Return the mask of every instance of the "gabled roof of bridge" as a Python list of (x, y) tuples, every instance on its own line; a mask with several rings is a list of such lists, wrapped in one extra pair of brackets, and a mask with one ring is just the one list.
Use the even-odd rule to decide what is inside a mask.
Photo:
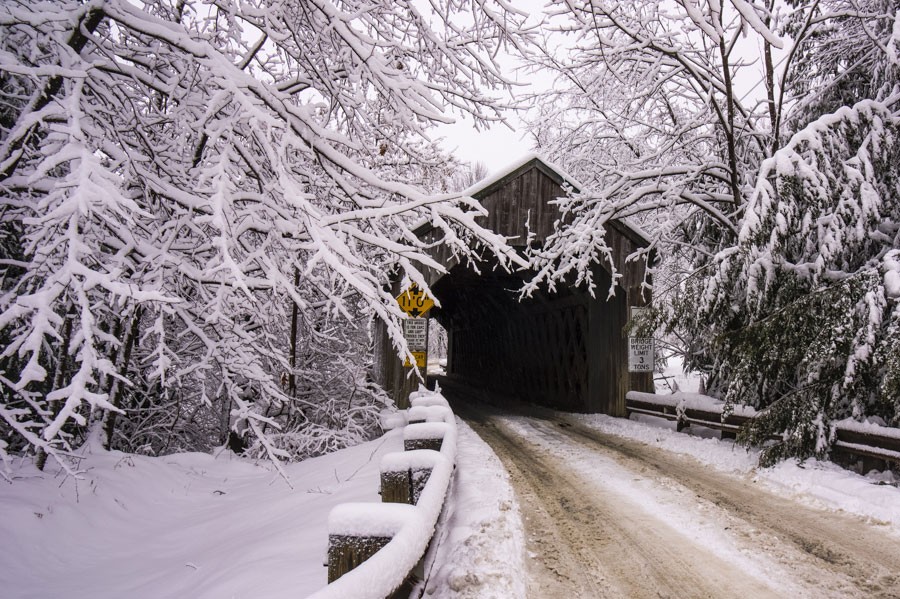
[[(534, 168), (546, 175), (563, 188), (570, 187), (575, 194), (586, 187), (556, 164), (549, 161), (539, 154), (531, 152), (525, 155), (514, 163), (491, 176), (479, 182), (463, 193), (480, 200), (502, 186)], [(620, 232), (631, 238), (637, 245), (648, 246), (652, 242), (642, 229), (625, 219), (613, 219), (612, 224), (621, 228)]]
[[(585, 188), (576, 178), (568, 174), (565, 170), (536, 153), (527, 153), (514, 162), (468, 188), (460, 192), (460, 196), (470, 196), (480, 201), (486, 198), (496, 191), (533, 169), (538, 170), (562, 188), (569, 188), (576, 193)], [(637, 226), (624, 219), (615, 219), (610, 223), (613, 228), (639, 246), (648, 246), (651, 242), (648, 236)], [(422, 235), (431, 229), (430, 222), (426, 220), (414, 228), (415, 234)]]

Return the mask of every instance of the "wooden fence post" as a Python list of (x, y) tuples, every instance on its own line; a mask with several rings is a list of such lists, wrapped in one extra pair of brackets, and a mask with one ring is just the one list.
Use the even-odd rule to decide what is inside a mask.
[(328, 582), (331, 583), (361, 564), (390, 542), (391, 537), (365, 537), (333, 534), (329, 536), (328, 557)]

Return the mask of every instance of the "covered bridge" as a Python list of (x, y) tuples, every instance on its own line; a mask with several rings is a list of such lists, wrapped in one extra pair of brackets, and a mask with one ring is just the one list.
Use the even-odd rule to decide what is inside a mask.
[[(620, 278), (613, 297), (606, 298), (612, 277), (603, 265), (594, 265), (597, 294), (593, 299), (585, 289), (559, 286), (554, 294), (544, 289), (520, 301), (518, 289), (535, 274), (530, 271), (507, 272), (488, 263), (480, 265), (480, 275), (464, 264), (439, 259), (449, 270), (448, 274), (434, 273), (428, 283), (440, 304), (428, 314), (438, 320), (448, 333), (447, 375), (474, 386), (561, 410), (624, 415), (626, 390), (652, 391), (652, 372), (629, 373), (625, 328), (631, 307), (645, 306), (650, 302), (649, 291), (642, 287), (645, 265), (642, 260), (625, 263), (625, 257), (649, 243), (641, 233), (623, 221), (609, 223), (607, 237)], [(561, 215), (552, 200), (564, 195), (563, 182), (576, 188), (576, 182), (538, 157), (531, 156), (476, 187), (471, 193), (489, 212), (480, 224), (511, 239), (511, 246), (525, 249), (527, 219), (532, 243), (541, 243), (554, 232)], [(402, 408), (412, 387), (417, 385), (394, 351), (382, 325), (376, 340), (376, 378)], [(415, 232), (423, 239), (435, 234), (427, 224)]]

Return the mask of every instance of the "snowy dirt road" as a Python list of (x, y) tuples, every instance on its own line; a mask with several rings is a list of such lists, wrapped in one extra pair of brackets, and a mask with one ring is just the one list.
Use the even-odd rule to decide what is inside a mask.
[[(522, 508), (527, 537), (528, 596), (536, 598), (743, 597), (831, 597), (900, 598), (900, 539), (882, 530), (884, 526), (840, 513), (806, 507), (761, 488), (749, 478), (712, 471), (690, 458), (674, 455), (635, 441), (592, 430), (558, 413), (531, 408), (501, 411), (471, 402), (455, 401), (454, 408), (494, 450), (508, 470)], [(445, 393), (451, 401), (465, 398), (462, 390), (453, 389)]]

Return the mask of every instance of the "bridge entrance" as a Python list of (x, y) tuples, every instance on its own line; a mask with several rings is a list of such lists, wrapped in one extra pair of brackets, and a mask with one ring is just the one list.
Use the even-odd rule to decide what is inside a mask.
[[(583, 288), (559, 286), (554, 293), (543, 289), (520, 301), (518, 289), (535, 274), (530, 271), (508, 272), (488, 262), (479, 264), (479, 273), (463, 264), (444, 263), (450, 271), (428, 282), (434, 295), (441, 305), (430, 312), (448, 333), (447, 375), (472, 386), (562, 410), (624, 416), (626, 390), (652, 391), (652, 373), (629, 373), (625, 328), (631, 307), (649, 305), (649, 291), (642, 289), (645, 265), (643, 261), (624, 262), (627, 255), (650, 244), (638, 230), (619, 220), (608, 225), (607, 237), (620, 277), (613, 297), (606, 298), (612, 277), (601, 264), (593, 266), (597, 292), (594, 298)], [(562, 218), (552, 200), (565, 194), (562, 186), (565, 182), (577, 188), (576, 182), (538, 157), (530, 157), (508, 171), (494, 178), (472, 194), (489, 211), (482, 225), (511, 239), (511, 246), (524, 249), (527, 232), (534, 243), (543, 243)], [(419, 382), (397, 357), (382, 325), (376, 343), (376, 378), (402, 408), (406, 405), (409, 393)], [(426, 225), (416, 233), (426, 239), (431, 230)]]

